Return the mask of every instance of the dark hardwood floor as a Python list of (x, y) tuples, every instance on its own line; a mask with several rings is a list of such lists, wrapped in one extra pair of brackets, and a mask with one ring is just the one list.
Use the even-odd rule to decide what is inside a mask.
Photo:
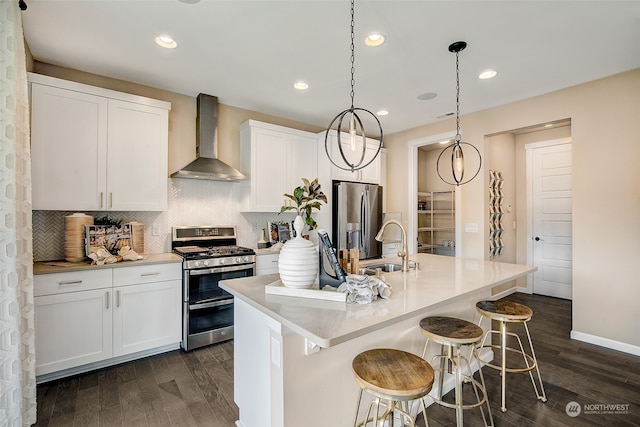
[[(188, 426), (233, 427), (238, 414), (233, 399), (233, 342), (227, 342), (188, 352), (176, 351), (98, 371), (40, 385), (37, 389), (38, 407), (37, 427), (54, 426), (76, 427), (95, 426)], [(569, 339), (571, 320), (571, 301), (533, 295), (515, 294), (505, 298), (528, 305), (535, 313), (529, 324), (548, 399), (547, 403), (537, 402), (528, 374), (511, 374), (507, 376), (507, 413), (500, 412), (500, 375), (492, 369), (484, 369), (495, 427), (528, 426), (640, 426), (640, 358)], [(455, 425), (455, 411), (431, 404), (428, 409), (429, 425), (435, 427)], [(479, 410), (465, 411), (465, 426), (483, 426)], [(577, 417), (569, 417), (564, 409), (570, 401), (580, 403), (582, 412)], [(607, 413), (603, 405), (629, 405), (624, 413)], [(418, 416), (418, 426), (425, 425)]]
[(183, 426), (233, 427), (239, 413), (233, 399), (233, 342), (227, 342), (186, 353), (178, 350), (86, 374), (37, 386), (37, 427), (53, 426), (76, 427), (103, 426), (142, 427)]
[[(528, 323), (548, 400), (545, 404), (537, 400), (528, 374), (507, 374), (506, 413), (500, 412), (500, 375), (498, 371), (485, 367), (483, 371), (488, 391), (495, 427), (530, 426), (640, 426), (640, 357), (606, 349), (601, 347), (570, 339), (571, 323), (571, 301), (543, 296), (517, 293), (503, 299), (525, 304), (534, 311), (532, 320)], [(428, 408), (429, 427), (455, 426), (455, 410), (431, 404)], [(464, 413), (465, 426), (484, 426), (480, 410), (469, 410)], [(628, 410), (617, 413), (609, 413), (600, 407), (591, 405), (628, 405)], [(566, 407), (571, 401), (580, 404), (581, 413), (574, 417), (567, 416)], [(465, 385), (465, 397), (472, 398), (472, 389)], [(417, 425), (425, 427), (419, 416)], [(453, 400), (452, 391), (446, 398)], [(514, 331), (525, 331), (516, 327)]]

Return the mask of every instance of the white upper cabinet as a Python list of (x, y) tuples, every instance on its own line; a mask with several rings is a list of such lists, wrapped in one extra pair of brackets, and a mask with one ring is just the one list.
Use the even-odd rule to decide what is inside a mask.
[(163, 211), (167, 206), (168, 114), (170, 103), (29, 73), (31, 88), (31, 137), (33, 208), (37, 210), (74, 210)]
[[(377, 156), (369, 165), (362, 169), (354, 171), (344, 170), (339, 168), (327, 160), (331, 166), (331, 179), (334, 180), (360, 182), (374, 184), (382, 184), (382, 165), (380, 152)], [(329, 135), (329, 144), (328, 149), (332, 156), (333, 161), (341, 165), (343, 161), (341, 157), (337, 143), (337, 135), (335, 131), (331, 131)], [(378, 141), (367, 137), (367, 144), (365, 158), (364, 162), (368, 162), (376, 153), (378, 149)], [(353, 151), (349, 145), (349, 134), (341, 133), (341, 142), (343, 149), (347, 156)], [(319, 143), (324, 146), (325, 142), (325, 132), (321, 132), (318, 136)], [(361, 150), (357, 149), (354, 155), (360, 155)], [(355, 158), (348, 158), (355, 163)]]
[(249, 176), (249, 181), (243, 185), (248, 186), (247, 202), (244, 210), (251, 212), (279, 212), (282, 205), (292, 202), (284, 197), (285, 192), (291, 194), (295, 187), (303, 185), (302, 177), (311, 180), (316, 179), (318, 170), (317, 159), (317, 140), (314, 134), (307, 132), (261, 122), (250, 120), (240, 125), (240, 135), (243, 172)]

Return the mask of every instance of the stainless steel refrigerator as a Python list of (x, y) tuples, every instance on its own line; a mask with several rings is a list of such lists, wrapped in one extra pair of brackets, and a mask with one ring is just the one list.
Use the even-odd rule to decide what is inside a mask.
[(383, 189), (380, 185), (355, 183), (342, 181), (333, 181), (333, 197), (332, 204), (333, 210), (332, 233), (333, 241), (337, 249), (344, 249), (359, 248), (359, 259), (375, 258), (382, 257), (382, 244), (374, 239), (382, 224), (382, 195)]

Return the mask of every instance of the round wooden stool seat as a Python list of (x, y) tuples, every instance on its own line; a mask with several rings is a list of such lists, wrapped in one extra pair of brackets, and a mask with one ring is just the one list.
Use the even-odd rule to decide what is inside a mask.
[(480, 341), (484, 333), (480, 327), (468, 321), (462, 319), (442, 316), (435, 316), (425, 318), (420, 321), (421, 330), (424, 336), (437, 343), (447, 345), (468, 345), (476, 343)]
[[(420, 400), (425, 423), (428, 427), (424, 398), (431, 390), (434, 379), (434, 371), (430, 364), (416, 355), (401, 350), (389, 349), (371, 349), (358, 354), (352, 361), (352, 368), (355, 379), (360, 388), (354, 423), (354, 427), (361, 427), (369, 425), (378, 426), (379, 422), (384, 423), (391, 417), (390, 425), (393, 425), (393, 417), (400, 416), (403, 420), (401, 424), (415, 427), (415, 421), (410, 413), (410, 400)], [(375, 397), (374, 401), (369, 404), (369, 408), (362, 422), (358, 423), (358, 415), (363, 391)], [(381, 415), (380, 411), (381, 407), (385, 408)]]
[(476, 303), (476, 309), (480, 314), (493, 320), (509, 322), (520, 321), (527, 321), (532, 318), (533, 312), (529, 307), (515, 302), (498, 300), (500, 301), (480, 301)]
[(372, 349), (359, 354), (353, 359), (352, 368), (356, 381), (361, 388), (374, 395), (384, 398), (388, 398), (396, 400), (412, 400), (427, 395), (432, 388), (434, 377), (434, 371), (430, 364), (418, 356), (401, 350), (389, 349)]

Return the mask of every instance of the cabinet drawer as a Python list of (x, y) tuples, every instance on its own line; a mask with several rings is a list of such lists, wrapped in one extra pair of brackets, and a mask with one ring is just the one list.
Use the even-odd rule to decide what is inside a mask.
[(82, 271), (34, 275), (34, 296), (48, 295), (90, 290), (112, 287), (112, 268), (89, 271)]
[(166, 264), (153, 264), (130, 267), (115, 268), (113, 272), (113, 280), (114, 286), (119, 286), (173, 280), (182, 280), (182, 263), (168, 263)]

